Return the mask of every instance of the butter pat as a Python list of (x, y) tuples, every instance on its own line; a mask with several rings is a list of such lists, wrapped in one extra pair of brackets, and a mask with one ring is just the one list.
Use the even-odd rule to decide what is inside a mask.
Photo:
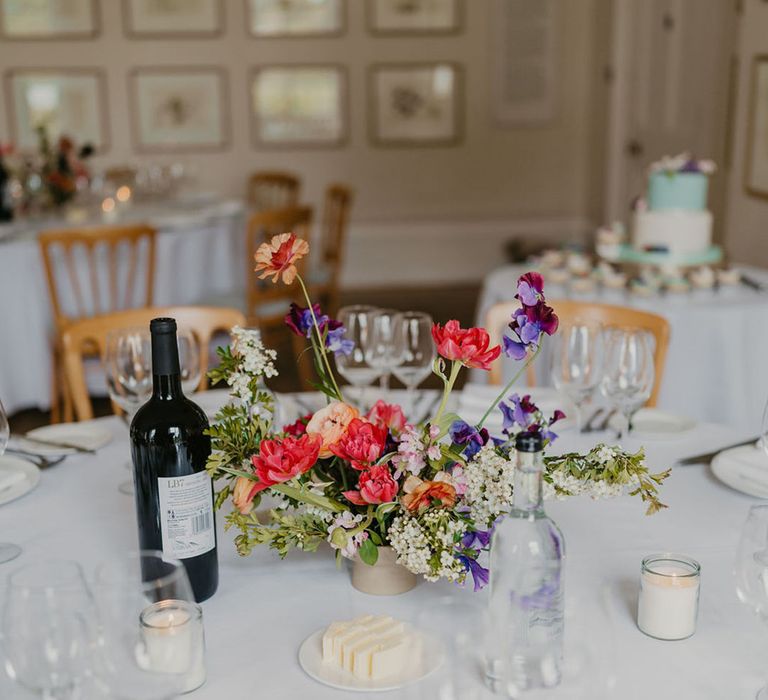
[(421, 650), (414, 642), (412, 633), (408, 631), (403, 623), (388, 616), (365, 616), (349, 621), (333, 622), (324, 633), (322, 642), (324, 663), (332, 665), (361, 680), (377, 680), (398, 675), (412, 661), (411, 656)]

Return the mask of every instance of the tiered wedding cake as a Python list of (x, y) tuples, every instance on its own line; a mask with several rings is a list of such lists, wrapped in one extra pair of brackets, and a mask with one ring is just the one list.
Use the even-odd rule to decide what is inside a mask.
[(665, 158), (651, 166), (646, 199), (639, 201), (634, 216), (632, 235), (632, 246), (637, 251), (666, 254), (684, 263), (695, 257), (707, 253), (712, 248), (712, 214), (707, 209), (708, 176), (714, 171), (714, 164), (710, 161), (692, 159), (687, 153), (673, 158)]

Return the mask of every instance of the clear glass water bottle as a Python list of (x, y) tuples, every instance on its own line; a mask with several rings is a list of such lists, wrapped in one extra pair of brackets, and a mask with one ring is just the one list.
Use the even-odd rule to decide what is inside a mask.
[(560, 683), (563, 642), (563, 602), (564, 540), (559, 528), (545, 513), (542, 501), (543, 443), (540, 433), (522, 432), (516, 438), (517, 460), (512, 509), (495, 529), (491, 551), (491, 590), (486, 653), (486, 682), (495, 693), (515, 698), (531, 689), (553, 687)]

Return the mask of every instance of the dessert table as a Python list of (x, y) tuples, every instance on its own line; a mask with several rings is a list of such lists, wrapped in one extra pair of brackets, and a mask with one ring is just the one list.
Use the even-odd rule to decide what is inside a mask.
[[(581, 603), (602, 598), (608, 613), (585, 629), (611, 669), (607, 690), (595, 687), (588, 698), (751, 698), (768, 679), (768, 632), (736, 598), (732, 573), (736, 543), (749, 506), (758, 501), (719, 484), (704, 465), (677, 467), (662, 489), (662, 497), (670, 509), (648, 518), (639, 500), (627, 497), (597, 502), (580, 499), (548, 503), (548, 512), (562, 528), (566, 542), (566, 631), (570, 612), (578, 613)], [(335, 620), (367, 613), (385, 613), (413, 622), (439, 593), (484, 601), (484, 596), (446, 584), (420, 584), (412, 591), (396, 597), (374, 597), (353, 590), (347, 572), (336, 568), (330, 548), (314, 554), (293, 553), (284, 562), (266, 548), (240, 559), (232, 546), (233, 534), (224, 532), (222, 515), (218, 517), (221, 585), (216, 595), (203, 604), (207, 644), (208, 682), (188, 696), (196, 700), (255, 697), (277, 699), (354, 697), (318, 684), (305, 675), (297, 663), (297, 648), (309, 634)], [(44, 558), (79, 559), (88, 574), (116, 552), (136, 548), (136, 531), (133, 501), (116, 490), (125, 477), (129, 438), (121, 420), (110, 416), (97, 421), (113, 433), (113, 441), (94, 455), (75, 455), (43, 472), (38, 489), (0, 508), (0, 539), (18, 543), (25, 549), (19, 559), (0, 566), (0, 600), (7, 574), (18, 566)], [(692, 638), (676, 642), (659, 641), (643, 635), (635, 626), (635, 607), (641, 558), (659, 550), (688, 554), (702, 564), (702, 585), (698, 629)], [(648, 463), (655, 471), (672, 465), (675, 460), (730, 444), (746, 437), (745, 431), (714, 424), (701, 424), (681, 438), (647, 443)], [(411, 688), (367, 696), (396, 699), (439, 698), (440, 671)], [(557, 449), (582, 449), (613, 436), (563, 432)], [(285, 421), (305, 408), (305, 400), (279, 397)], [(0, 698), (27, 698), (0, 676)], [(218, 392), (209, 392), (204, 405), (209, 407)], [(476, 698), (488, 697), (479, 685)], [(624, 447), (640, 447), (631, 438)]]
[[(243, 207), (238, 201), (196, 203), (182, 202), (132, 207), (128, 214), (120, 218), (119, 223), (145, 222), (158, 228), (155, 273), (155, 304), (160, 305), (198, 303), (209, 298), (222, 297), (244, 287), (245, 271), (241, 263), (244, 244)], [(0, 226), (0, 290), (2, 329), (0, 333), (0, 398), (8, 412), (34, 407), (45, 409), (50, 406), (51, 338), (52, 323), (49, 297), (43, 265), (36, 239), (39, 230), (72, 226), (64, 221), (50, 220), (33, 224), (16, 224)]]
[[(756, 435), (761, 430), (761, 418), (768, 394), (768, 365), (765, 361), (765, 349), (768, 345), (768, 292), (756, 290), (743, 285), (678, 293), (641, 297), (622, 290), (599, 289), (591, 293), (572, 293), (566, 285), (546, 284), (545, 291), (554, 308), (559, 297), (629, 306), (663, 315), (671, 324), (671, 337), (658, 407), (698, 419), (746, 428)], [(496, 303), (514, 298), (517, 280), (530, 266), (510, 265), (495, 270), (485, 278), (476, 313), (476, 325), (484, 325), (487, 310)], [(739, 266), (740, 271), (768, 288), (768, 270)], [(536, 362), (540, 378), (547, 365), (546, 356)], [(484, 373), (475, 371), (473, 381), (486, 381)], [(511, 373), (513, 364), (510, 360), (508, 367)]]

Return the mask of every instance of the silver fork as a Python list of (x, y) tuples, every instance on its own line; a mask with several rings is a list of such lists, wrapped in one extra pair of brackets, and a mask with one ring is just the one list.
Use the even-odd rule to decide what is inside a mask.
[(42, 455), (13, 448), (6, 448), (5, 453), (8, 454), (12, 454), (26, 459), (33, 462), (41, 469), (45, 469), (56, 465), (63, 461), (66, 457), (66, 455), (62, 455), (52, 458)]

